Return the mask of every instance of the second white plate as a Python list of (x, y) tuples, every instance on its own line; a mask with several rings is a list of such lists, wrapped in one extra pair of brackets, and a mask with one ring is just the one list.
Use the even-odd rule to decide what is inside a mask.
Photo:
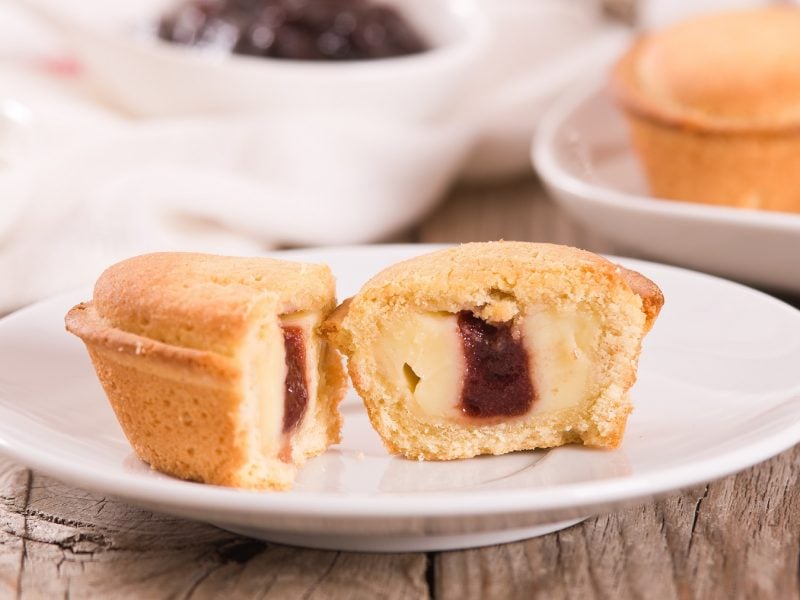
[[(564, 527), (584, 517), (642, 498), (726, 475), (777, 454), (800, 440), (800, 311), (756, 291), (709, 276), (645, 262), (621, 260), (661, 285), (667, 304), (645, 344), (633, 400), (636, 407), (621, 447), (613, 452), (574, 447), (448, 462), (417, 462), (389, 456), (370, 425), (359, 400), (352, 392), (344, 402), (345, 429), (342, 443), (306, 465), (293, 492), (256, 493), (180, 481), (152, 471), (133, 455), (100, 388), (82, 343), (64, 331), (63, 316), (73, 304), (90, 296), (89, 289), (63, 295), (23, 310), (0, 321), (0, 451), (52, 476), (157, 510), (206, 521), (259, 538), (305, 546), (351, 550), (412, 551), (468, 547), (522, 539)], [(338, 277), (341, 298), (351, 294), (382, 266), (433, 249), (425, 246), (367, 246), (285, 253), (285, 258), (328, 262)]]
[(649, 193), (643, 172), (631, 147), (625, 122), (606, 89), (597, 85), (573, 90), (544, 117), (534, 144), (533, 155), (535, 166), (554, 198), (578, 220), (592, 230), (618, 243), (625, 252), (713, 273), (773, 289), (800, 293), (800, 214), (782, 213), (713, 206), (653, 198)]

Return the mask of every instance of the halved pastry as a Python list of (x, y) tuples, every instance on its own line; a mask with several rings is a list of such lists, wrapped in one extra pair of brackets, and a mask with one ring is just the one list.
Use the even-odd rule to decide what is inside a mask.
[(76, 305), (66, 316), (66, 328), (84, 341), (97, 373), (124, 432), (139, 457), (158, 470), (185, 479), (235, 487), (287, 489), (293, 482), (297, 466), (340, 440), (341, 419), (337, 406), (346, 390), (346, 381), (338, 354), (318, 333), (319, 324), (335, 306), (335, 283), (328, 266), (262, 258), (238, 258), (186, 253), (159, 253), (130, 258), (107, 269), (96, 283), (92, 302)]
[(323, 326), (333, 342), (347, 357), (350, 376), (365, 404), (372, 423), (389, 450), (415, 459), (452, 459), (561, 445), (576, 442), (608, 448), (619, 445), (631, 407), (627, 391), (634, 384), (642, 339), (652, 325), (664, 301), (660, 289), (648, 279), (588, 252), (563, 246), (515, 242), (471, 243), (425, 255), (389, 267), (364, 285), (358, 294), (341, 305)]

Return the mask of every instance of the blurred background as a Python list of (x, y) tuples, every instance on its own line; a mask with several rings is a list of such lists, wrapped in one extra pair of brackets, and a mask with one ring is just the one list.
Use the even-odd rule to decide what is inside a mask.
[(724, 246), (749, 235), (766, 235), (777, 257), (800, 239), (797, 217), (768, 215), (763, 221), (685, 210), (649, 214), (628, 201), (648, 194), (630, 154), (619, 117), (586, 90), (602, 90), (611, 64), (639, 34), (698, 12), (765, 4), (752, 0), (199, 0), (192, 1), (3, 0), (0, 11), (0, 314), (74, 286), (89, 285), (107, 265), (128, 256), (154, 250), (190, 250), (247, 255), (296, 246), (393, 242), (441, 242), (513, 239), (567, 243), (597, 251), (626, 253), (699, 268), (788, 293), (800, 292), (796, 259), (763, 274), (765, 256), (731, 255)]

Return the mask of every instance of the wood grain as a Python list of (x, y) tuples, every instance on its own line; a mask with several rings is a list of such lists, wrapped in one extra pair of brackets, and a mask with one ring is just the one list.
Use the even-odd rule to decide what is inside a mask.
[(19, 467), (7, 459), (0, 459), (0, 597), (45, 598), (217, 598), (224, 595), (233, 598), (302, 598), (317, 599), (428, 598), (425, 554), (391, 555), (329, 552), (299, 549), (252, 540), (206, 525), (142, 510), (113, 499), (74, 488)]
[[(386, 555), (305, 550), (255, 541), (202, 524), (145, 511), (116, 500), (71, 487), (0, 458), (0, 598), (271, 598), (368, 599), (573, 598), (686, 598), (799, 598), (800, 591), (800, 452), (799, 447), (741, 474), (591, 519), (569, 529), (535, 539), (499, 546), (446, 553)], [(534, 178), (499, 185), (459, 187), (421, 226), (392, 241), (448, 242), (507, 239), (569, 243), (596, 251), (615, 252), (614, 246), (583, 231), (555, 208)]]
[(24, 554), (25, 521), (24, 512), (27, 501), (27, 492), (29, 488), (29, 471), (15, 464), (9, 460), (0, 457), (0, 598), (11, 597), (19, 590), (20, 576)]
[(798, 597), (798, 568), (800, 557), (800, 448), (795, 448), (757, 467), (731, 477), (608, 515), (602, 515), (555, 534), (503, 546), (439, 554), (435, 563), (435, 597), (443, 600), (479, 598), (656, 598), (660, 599), (687, 598), (762, 598), (789, 599)]
[(615, 246), (606, 240), (587, 231), (564, 214), (546, 195), (539, 181), (532, 177), (488, 185), (464, 185), (455, 188), (447, 199), (417, 228), (416, 240), (426, 243), (436, 243), (496, 240), (500, 239), (545, 242), (578, 245), (596, 252), (614, 252)]

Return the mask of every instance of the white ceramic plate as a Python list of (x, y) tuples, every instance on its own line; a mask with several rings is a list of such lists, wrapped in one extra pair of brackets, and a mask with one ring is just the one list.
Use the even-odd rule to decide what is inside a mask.
[(29, 110), (23, 105), (13, 101), (0, 99), (0, 200), (0, 240), (13, 229), (23, 208), (30, 185), (31, 178), (27, 164), (31, 158), (30, 137), (31, 139), (30, 127), (31, 115)]
[(660, 200), (649, 196), (645, 179), (628, 139), (626, 125), (606, 90), (597, 85), (571, 91), (544, 118), (534, 144), (534, 163), (554, 198), (578, 220), (596, 232), (616, 241), (625, 252), (706, 271), (773, 289), (800, 293), (800, 214), (781, 213), (710, 206), (670, 200)]
[[(343, 443), (306, 465), (292, 493), (254, 493), (181, 481), (153, 472), (134, 457), (108, 405), (81, 342), (63, 331), (63, 314), (75, 303), (90, 296), (87, 290), (60, 296), (30, 307), (0, 321), (0, 450), (24, 463), (73, 484), (90, 488), (157, 510), (206, 521), (259, 538), (313, 547), (386, 551), (426, 550), (476, 546), (520, 539), (559, 529), (587, 516), (641, 498), (723, 476), (770, 457), (800, 441), (800, 312), (759, 292), (709, 276), (644, 262), (623, 260), (660, 284), (667, 303), (645, 346), (633, 398), (636, 407), (622, 446), (614, 452), (574, 447), (449, 462), (419, 462), (390, 457), (371, 428), (359, 401), (352, 393), (344, 403), (345, 429)], [(289, 257), (329, 262), (338, 277), (341, 296), (350, 294), (382, 266), (432, 248), (424, 246), (371, 246), (294, 252)]]

